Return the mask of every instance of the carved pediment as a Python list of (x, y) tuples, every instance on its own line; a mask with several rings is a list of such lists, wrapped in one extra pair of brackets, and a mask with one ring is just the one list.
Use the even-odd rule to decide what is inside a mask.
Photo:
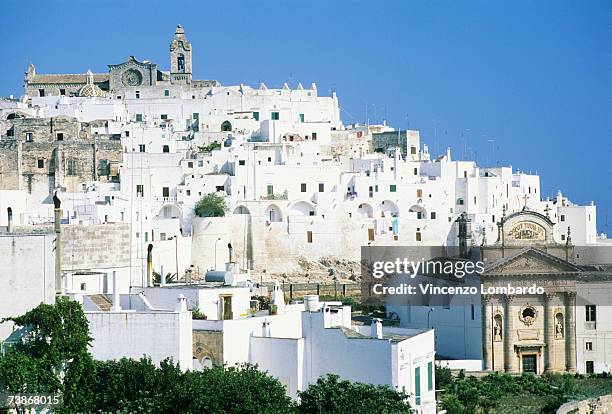
[(581, 271), (578, 267), (566, 261), (535, 248), (528, 248), (520, 251), (515, 255), (508, 258), (501, 259), (487, 267), (484, 274), (548, 274), (571, 273)]

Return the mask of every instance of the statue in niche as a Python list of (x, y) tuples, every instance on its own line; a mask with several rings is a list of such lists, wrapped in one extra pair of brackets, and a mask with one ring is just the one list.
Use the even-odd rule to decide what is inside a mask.
[(497, 314), (494, 318), (494, 325), (493, 329), (494, 333), (494, 341), (501, 341), (502, 339), (502, 325), (501, 316)]
[(560, 339), (562, 339), (564, 336), (563, 315), (560, 313), (558, 313), (555, 318), (555, 338)]

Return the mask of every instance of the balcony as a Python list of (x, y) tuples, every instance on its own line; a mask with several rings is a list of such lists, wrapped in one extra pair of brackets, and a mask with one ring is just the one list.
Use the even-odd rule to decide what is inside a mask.
[(288, 194), (285, 190), (285, 192), (281, 194), (268, 194), (259, 198), (262, 200), (288, 200)]
[(596, 330), (596, 322), (594, 321), (590, 322), (585, 322), (584, 328), (585, 326), (585, 330)]

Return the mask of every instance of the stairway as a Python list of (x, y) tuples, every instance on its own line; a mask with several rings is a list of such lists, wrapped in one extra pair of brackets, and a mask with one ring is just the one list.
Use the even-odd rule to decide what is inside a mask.
[(96, 294), (94, 295), (90, 295), (89, 297), (96, 305), (101, 311), (109, 311), (112, 307), (112, 302), (103, 294)]

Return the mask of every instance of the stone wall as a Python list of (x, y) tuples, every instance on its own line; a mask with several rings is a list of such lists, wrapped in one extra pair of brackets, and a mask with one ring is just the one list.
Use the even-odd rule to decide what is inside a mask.
[(7, 190), (16, 190), (20, 188), (20, 182), (21, 178), (19, 173), (20, 167), (20, 148), (21, 144), (17, 141), (13, 139), (0, 139), (0, 189)]
[[(25, 189), (30, 193), (52, 193), (54, 188), (62, 187), (71, 192), (78, 192), (82, 190), (82, 183), (95, 180), (106, 181), (118, 181), (119, 165), (122, 161), (122, 148), (120, 140), (111, 139), (109, 136), (99, 137), (90, 134), (90, 129), (88, 125), (82, 131), (76, 119), (63, 117), (49, 119), (29, 118), (12, 120), (15, 132), (14, 137), (0, 139), (0, 189)], [(26, 141), (30, 133), (30, 140)]]
[(130, 263), (130, 242), (129, 223), (107, 223), (98, 225), (83, 226), (75, 225), (62, 225), (62, 249), (61, 254), (63, 271), (71, 271), (106, 268), (128, 267)]
[(604, 396), (598, 397), (580, 401), (575, 401), (569, 402), (563, 405), (557, 410), (557, 414), (604, 414), (612, 412), (612, 395), (606, 395)]
[(212, 362), (213, 366), (223, 366), (223, 331), (213, 331), (193, 330), (193, 355), (201, 364), (204, 358), (210, 358)]

